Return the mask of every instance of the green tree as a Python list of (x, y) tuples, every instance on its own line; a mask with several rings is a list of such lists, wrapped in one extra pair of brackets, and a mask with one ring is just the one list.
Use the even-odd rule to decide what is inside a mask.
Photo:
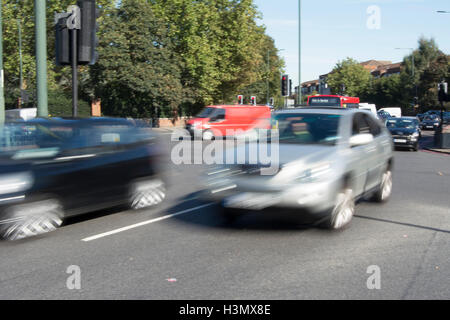
[(365, 94), (370, 86), (371, 76), (370, 72), (361, 65), (355, 60), (351, 58), (348, 58), (338, 63), (328, 77), (327, 82), (333, 94), (344, 94), (350, 96), (356, 96), (358, 97)]
[(272, 38), (264, 34), (264, 43), (260, 48), (260, 55), (265, 57), (255, 69), (257, 78), (252, 84), (246, 86), (241, 89), (238, 89), (240, 93), (244, 95), (248, 100), (252, 96), (257, 96), (257, 104), (264, 104), (267, 102), (267, 98), (273, 97), (277, 101), (281, 100), (281, 76), (284, 66), (284, 62), (278, 55), (278, 51)]
[(100, 44), (98, 49), (100, 58), (96, 65), (91, 67), (90, 82), (95, 88), (95, 96), (101, 99), (104, 113), (110, 115), (140, 117), (148, 118), (160, 115), (172, 116), (182, 101), (183, 89), (180, 82), (181, 70), (181, 65), (173, 49), (173, 41), (168, 35), (168, 29), (165, 23), (154, 14), (151, 3), (146, 0), (123, 0), (118, 8), (109, 9), (105, 15), (101, 30)]
[[(22, 33), (22, 48), (23, 68), (24, 88), (28, 91), (30, 96), (33, 97), (35, 89), (36, 68), (35, 63), (35, 41), (34, 0), (3, 0), (3, 25), (5, 84), (7, 100), (11, 102), (6, 107), (13, 108), (17, 106), (17, 100), (20, 95), (19, 86), (19, 36), (18, 27), (20, 22)], [(57, 67), (54, 63), (55, 59), (54, 34), (54, 14), (58, 12), (65, 12), (68, 6), (75, 3), (75, 0), (46, 0), (47, 9), (46, 12), (47, 16), (48, 82), (49, 91), (63, 89), (65, 93), (70, 94), (71, 85), (70, 68), (66, 67), (65, 68)], [(96, 0), (96, 3), (104, 9), (114, 7), (116, 0)], [(88, 68), (82, 68), (80, 73), (86, 73)], [(51, 93), (48, 99), (52, 99)], [(53, 101), (49, 101), (51, 106)], [(33, 101), (29, 102), (32, 106)]]
[(448, 56), (443, 53), (438, 47), (434, 39), (419, 38), (418, 47), (412, 54), (414, 57), (414, 77), (412, 66), (412, 56), (410, 55), (405, 57), (403, 63), (404, 67), (401, 73), (402, 82), (404, 87), (403, 104), (411, 103), (416, 93), (416, 85), (417, 87), (417, 95), (419, 98), (419, 103), (422, 110), (427, 110), (432, 108), (436, 108), (439, 104), (438, 99), (438, 83), (447, 78), (449, 73), (448, 69), (449, 61)]
[[(250, 85), (261, 86), (257, 84), (262, 78), (267, 53), (267, 49), (271, 50), (271, 46), (267, 44), (267, 38), (264, 27), (257, 25), (257, 20), (260, 16), (252, 0), (219, 0), (215, 1), (203, 0), (153, 0), (154, 7), (158, 17), (162, 17), (170, 29), (170, 35), (176, 40), (175, 52), (182, 60), (183, 70), (182, 68), (181, 82), (185, 88), (189, 88), (185, 101), (195, 106), (216, 103), (223, 103), (234, 101), (236, 94)], [(278, 66), (278, 62), (274, 61), (274, 66)]]

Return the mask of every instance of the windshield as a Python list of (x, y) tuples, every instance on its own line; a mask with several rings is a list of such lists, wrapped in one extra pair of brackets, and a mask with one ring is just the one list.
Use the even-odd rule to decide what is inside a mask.
[(67, 142), (73, 135), (73, 128), (66, 126), (46, 126), (39, 124), (10, 124), (0, 127), (0, 150), (4, 152), (7, 151), (11, 151), (27, 149), (44, 148), (50, 148), (59, 147)]
[(195, 117), (200, 118), (210, 118), (213, 113), (216, 109), (217, 108), (206, 107), (208, 108), (205, 108)]
[(138, 143), (144, 142), (153, 139), (145, 127), (137, 127), (122, 124), (108, 125), (97, 124), (91, 125), (82, 125), (36, 124), (27, 124), (10, 124), (0, 127), (0, 154), (8, 154), (18, 152), (24, 153), (37, 151), (37, 149), (53, 150), (57, 151), (73, 149), (100, 147)]
[(280, 143), (305, 144), (311, 144), (334, 145), (338, 142), (339, 138), (338, 134), (339, 122), (341, 116), (337, 115), (321, 114), (313, 114), (291, 113), (289, 114), (282, 114), (274, 116), (272, 120), (273, 128), (279, 130), (279, 137)]
[(427, 116), (423, 119), (426, 120), (431, 120), (429, 121), (437, 120), (437, 116), (435, 115), (430, 115), (428, 116)]
[(387, 121), (386, 126), (389, 128), (402, 128), (413, 129), (417, 127), (418, 125), (418, 121), (413, 119), (393, 119)]

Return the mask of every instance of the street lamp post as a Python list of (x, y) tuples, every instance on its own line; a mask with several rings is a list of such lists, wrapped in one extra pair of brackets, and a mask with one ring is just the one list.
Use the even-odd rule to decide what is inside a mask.
[(34, 0), (35, 8), (35, 22), (36, 44), (36, 71), (37, 93), (37, 115), (40, 117), (48, 117), (48, 103), (47, 80), (47, 50), (46, 17), (46, 0)]
[(298, 6), (299, 8), (298, 27), (299, 27), (298, 34), (299, 39), (298, 40), (299, 43), (298, 64), (299, 69), (298, 74), (298, 105), (300, 105), (302, 100), (301, 83), (301, 0), (299, 0)]
[[(441, 118), (440, 129), (439, 129), (441, 134), (442, 134), (443, 120), (444, 104), (442, 100), (441, 103)], [(437, 13), (444, 14), (450, 14), (450, 11), (440, 10), (438, 10)]]

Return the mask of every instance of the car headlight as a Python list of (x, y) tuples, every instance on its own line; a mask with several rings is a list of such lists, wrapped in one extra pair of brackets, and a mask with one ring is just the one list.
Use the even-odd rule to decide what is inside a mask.
[(322, 178), (331, 172), (331, 164), (329, 163), (322, 163), (320, 164), (315, 166), (307, 169), (303, 171), (300, 175), (295, 178), (294, 177), (294, 181), (302, 183), (308, 183), (315, 182), (321, 178)]
[(0, 175), (0, 194), (6, 194), (19, 192), (24, 191), (30, 188), (34, 180), (32, 174), (28, 172), (24, 172), (20, 173), (16, 173), (12, 174)]
[(413, 138), (418, 138), (419, 137), (419, 133), (418, 132), (414, 132), (411, 136)]

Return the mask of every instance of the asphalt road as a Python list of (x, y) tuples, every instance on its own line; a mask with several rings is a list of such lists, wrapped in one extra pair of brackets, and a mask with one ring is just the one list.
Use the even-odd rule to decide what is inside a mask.
[[(114, 210), (93, 213), (68, 221), (66, 225), (55, 232), (35, 238), (12, 242), (0, 241), (0, 299), (450, 299), (450, 156), (423, 151), (416, 152), (395, 151), (394, 190), (391, 201), (384, 205), (362, 202), (357, 205), (357, 215), (345, 231), (333, 232), (303, 225), (291, 216), (265, 215), (254, 213), (242, 217), (233, 225), (226, 224), (215, 206), (198, 200), (200, 166), (170, 166), (170, 192), (166, 201), (159, 207), (138, 212)], [(79, 266), (81, 273), (81, 289), (68, 290), (68, 266)], [(369, 266), (379, 266), (381, 289), (368, 290)]]

